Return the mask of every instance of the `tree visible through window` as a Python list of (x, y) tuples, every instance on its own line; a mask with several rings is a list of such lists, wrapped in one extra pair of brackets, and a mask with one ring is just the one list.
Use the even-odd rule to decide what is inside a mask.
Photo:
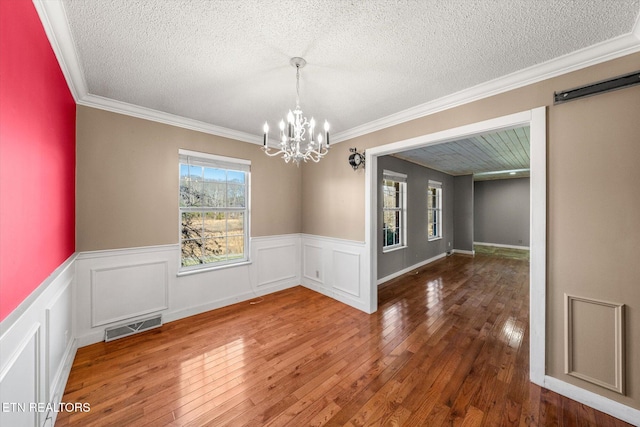
[(383, 208), (383, 249), (390, 249), (396, 247), (400, 247), (405, 245), (405, 229), (406, 215), (405, 211), (406, 201), (406, 176), (388, 171), (384, 171), (383, 176), (382, 188)]
[(437, 239), (442, 237), (442, 188), (441, 183), (434, 181), (429, 181), (427, 198), (428, 220), (428, 239), (431, 240)]
[(248, 189), (249, 171), (248, 161), (240, 161), (236, 162), (232, 159), (181, 150), (179, 169), (180, 190), (179, 197), (180, 223), (181, 269), (196, 269), (201, 267), (234, 263), (247, 260)]

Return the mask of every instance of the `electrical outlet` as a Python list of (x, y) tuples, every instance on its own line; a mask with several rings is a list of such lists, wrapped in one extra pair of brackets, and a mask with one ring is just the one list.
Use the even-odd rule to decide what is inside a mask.
[(448, 242), (448, 247), (451, 247), (451, 242)]
[(319, 270), (316, 270), (315, 272), (316, 278), (319, 278), (320, 277), (319, 272)]

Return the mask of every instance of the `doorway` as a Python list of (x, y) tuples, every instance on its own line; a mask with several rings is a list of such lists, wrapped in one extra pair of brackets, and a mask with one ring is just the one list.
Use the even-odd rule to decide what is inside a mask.
[(539, 385), (543, 384), (545, 372), (545, 325), (546, 283), (546, 107), (540, 107), (535, 109), (421, 136), (372, 148), (366, 151), (365, 188), (365, 249), (368, 262), (368, 312), (377, 311), (377, 251), (379, 234), (377, 227), (377, 181), (378, 157), (409, 149), (438, 144), (479, 135), (484, 133), (525, 126), (530, 126), (530, 283), (529, 287), (530, 299), (530, 380)]

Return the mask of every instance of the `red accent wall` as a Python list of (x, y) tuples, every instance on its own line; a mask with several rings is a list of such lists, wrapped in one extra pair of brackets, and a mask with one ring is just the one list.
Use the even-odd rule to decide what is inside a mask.
[(4, 319), (59, 266), (75, 251), (75, 104), (33, 4), (30, 0), (0, 0), (0, 321)]

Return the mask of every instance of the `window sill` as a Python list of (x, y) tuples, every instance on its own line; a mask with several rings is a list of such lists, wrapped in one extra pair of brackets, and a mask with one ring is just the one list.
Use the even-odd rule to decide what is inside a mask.
[(408, 247), (405, 245), (401, 246), (393, 247), (386, 248), (383, 248), (383, 253), (387, 253), (392, 252), (399, 250), (405, 249)]
[(244, 266), (252, 264), (250, 260), (240, 262), (215, 266), (205, 267), (196, 269), (179, 271), (176, 275), (178, 277), (187, 276), (195, 274), (215, 271), (230, 268)]
[(440, 236), (438, 237), (428, 238), (429, 243), (430, 242), (433, 241), (442, 240), (442, 236)]

